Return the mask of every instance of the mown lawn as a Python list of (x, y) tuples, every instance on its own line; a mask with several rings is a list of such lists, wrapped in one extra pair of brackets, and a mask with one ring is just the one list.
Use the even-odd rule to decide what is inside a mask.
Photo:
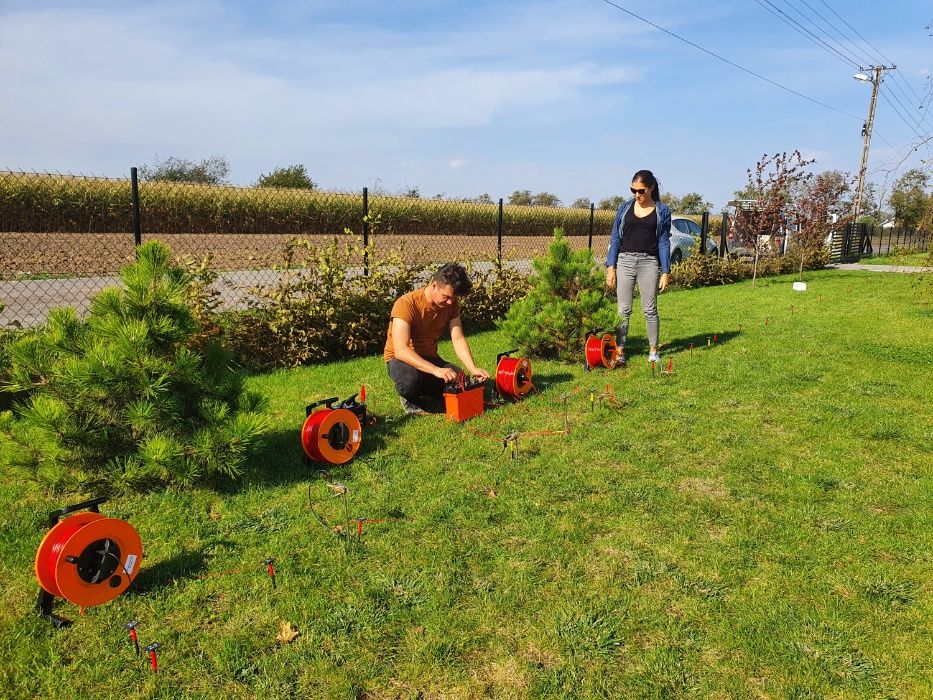
[(864, 257), (859, 261), (865, 264), (884, 265), (891, 265), (917, 267), (931, 266), (931, 258), (929, 253), (922, 252), (903, 254), (893, 255), (895, 254), (871, 257)]
[[(437, 417), (404, 419), (379, 357), (254, 377), (250, 386), (266, 395), (275, 430), (249, 478), (239, 485), (113, 499), (103, 512), (131, 520), (142, 536), (147, 555), (134, 591), (82, 615), (68, 603), (57, 606), (75, 625), (58, 632), (31, 611), (36, 589), (31, 563), (47, 511), (73, 500), (46, 497), (31, 486), (5, 479), (0, 491), (5, 582), (0, 593), (0, 686), (3, 697), (106, 698), (925, 698), (933, 695), (933, 406), (933, 276), (830, 271), (808, 274), (809, 291), (793, 293), (789, 277), (662, 295), (662, 336), (676, 373), (654, 376), (644, 361), (644, 319), (635, 320), (629, 369), (585, 374), (579, 366), (534, 362), (539, 395), (458, 426)], [(343, 518), (342, 506), (301, 462), (297, 438), (307, 401), (352, 393), (365, 381), (379, 426), (366, 433), (360, 458), (332, 475), (349, 487), (349, 515), (369, 518), (360, 542), (347, 543), (318, 523), (308, 505), (334, 525)], [(161, 642), (158, 674), (136, 657), (122, 624), (136, 618), (142, 643)], [(516, 460), (500, 444), (506, 432), (560, 430), (562, 396), (567, 396), (570, 435), (521, 436)], [(492, 332), (472, 338), (476, 354), (488, 368), (508, 341)], [(282, 620), (301, 632), (289, 645), (275, 641)], [(617, 395), (617, 407), (590, 401), (608, 383)], [(277, 587), (273, 589), (261, 559), (276, 557)]]

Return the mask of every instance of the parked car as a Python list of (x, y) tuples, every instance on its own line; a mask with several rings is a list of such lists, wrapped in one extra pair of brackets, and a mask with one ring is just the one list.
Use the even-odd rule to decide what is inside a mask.
[[(671, 232), (671, 263), (676, 264), (693, 254), (700, 244), (701, 228), (697, 223), (685, 217), (673, 216)], [(707, 254), (718, 255), (718, 249), (715, 243), (709, 235), (707, 241)]]

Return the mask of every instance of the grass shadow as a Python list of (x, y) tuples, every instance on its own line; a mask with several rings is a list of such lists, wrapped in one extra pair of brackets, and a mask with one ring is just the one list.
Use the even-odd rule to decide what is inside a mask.
[(302, 482), (317, 475), (320, 470), (326, 470), (336, 477), (348, 478), (351, 473), (354, 462), (370, 458), (382, 450), (397, 437), (400, 425), (405, 416), (376, 417), (375, 426), (364, 426), (360, 446), (353, 459), (342, 465), (335, 465), (310, 461), (305, 457), (301, 444), (301, 431), (305, 417), (299, 417), (293, 430), (274, 430), (266, 434), (250, 461), (251, 466), (240, 480), (220, 479), (215, 480), (209, 485), (217, 492), (230, 495), (255, 486), (272, 487)]
[(533, 376), (533, 382), (535, 387), (542, 393), (552, 388), (567, 382), (575, 380), (575, 376), (568, 372), (540, 373), (535, 372)]
[(725, 344), (729, 342), (741, 334), (738, 331), (717, 332), (702, 333), (684, 338), (677, 338), (667, 343), (662, 344), (659, 349), (661, 353), (678, 353), (689, 352), (692, 344), (694, 349), (706, 348), (708, 344), (714, 346)]
[(195, 579), (207, 569), (207, 559), (202, 552), (184, 549), (170, 558), (156, 563), (151, 566), (143, 566), (129, 590), (130, 593), (141, 595), (154, 591), (171, 584), (178, 579), (187, 580)]

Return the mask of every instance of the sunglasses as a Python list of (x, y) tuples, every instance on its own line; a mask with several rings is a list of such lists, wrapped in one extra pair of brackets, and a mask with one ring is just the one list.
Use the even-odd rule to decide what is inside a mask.
[(630, 187), (630, 189), (633, 194), (637, 194), (641, 195), (645, 193), (647, 190), (646, 188), (634, 188)]

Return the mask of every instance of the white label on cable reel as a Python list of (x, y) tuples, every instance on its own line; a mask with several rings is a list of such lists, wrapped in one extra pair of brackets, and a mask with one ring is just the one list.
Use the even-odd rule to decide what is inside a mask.
[(127, 556), (126, 562), (123, 567), (126, 575), (131, 576), (134, 570), (137, 559), (137, 555), (133, 554)]
[(356, 443), (359, 439), (359, 430), (353, 430), (352, 435), (352, 442)]

